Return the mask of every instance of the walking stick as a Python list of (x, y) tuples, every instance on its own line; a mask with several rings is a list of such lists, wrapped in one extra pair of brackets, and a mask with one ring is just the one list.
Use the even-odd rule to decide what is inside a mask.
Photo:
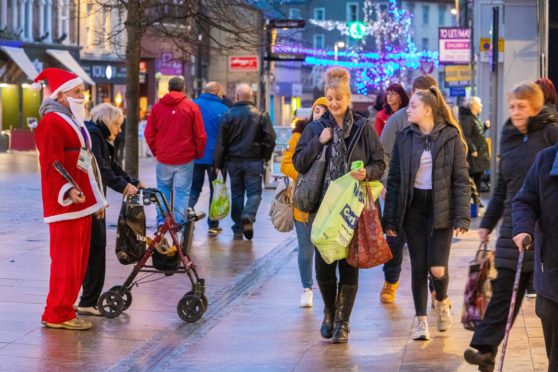
[(522, 244), (522, 250), (519, 255), (516, 271), (513, 288), (512, 296), (509, 310), (506, 325), (502, 348), (500, 358), (500, 363), (498, 371), (502, 372), (507, 344), (509, 338), (509, 334), (512, 326), (513, 320), (513, 315), (516, 302), (517, 294), (523, 263), (524, 258), (524, 254), (531, 244), (531, 238), (528, 236), (523, 239)]

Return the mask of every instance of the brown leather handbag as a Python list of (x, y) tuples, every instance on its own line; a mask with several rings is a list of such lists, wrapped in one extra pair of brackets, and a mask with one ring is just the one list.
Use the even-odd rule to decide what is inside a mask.
[(365, 181), (365, 206), (357, 223), (354, 235), (349, 247), (347, 261), (352, 266), (358, 268), (371, 268), (379, 265), (391, 260), (393, 256), (384, 236), (378, 213), (378, 208), (375, 207), (371, 189)]

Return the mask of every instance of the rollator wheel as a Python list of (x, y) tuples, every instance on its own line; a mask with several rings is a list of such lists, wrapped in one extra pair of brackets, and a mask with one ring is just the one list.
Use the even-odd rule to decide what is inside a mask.
[(192, 295), (187, 294), (180, 300), (177, 306), (177, 311), (180, 318), (186, 322), (191, 323), (195, 322), (201, 318), (206, 309), (203, 302), (198, 296)]
[(121, 314), (124, 309), (124, 300), (122, 296), (118, 293), (113, 291), (108, 291), (101, 295), (98, 302), (98, 308), (102, 315), (109, 318), (114, 318)]
[[(208, 306), (208, 301), (205, 295), (201, 295), (200, 297), (205, 309), (204, 312), (207, 310)], [(193, 291), (189, 291), (183, 296), (195, 296)]]
[[(124, 305), (122, 312), (123, 311), (127, 310), (131, 305), (132, 303), (132, 298), (131, 291), (129, 290), (125, 290), (123, 297)], [(108, 291), (119, 292), (121, 291), (122, 286), (114, 286)]]

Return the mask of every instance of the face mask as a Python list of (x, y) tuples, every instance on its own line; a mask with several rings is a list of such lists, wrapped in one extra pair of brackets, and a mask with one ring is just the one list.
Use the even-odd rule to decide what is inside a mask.
[(78, 99), (70, 97), (66, 97), (70, 107), (70, 111), (71, 111), (78, 124), (83, 124), (84, 122), (85, 117), (86, 113), (85, 105), (85, 99)]

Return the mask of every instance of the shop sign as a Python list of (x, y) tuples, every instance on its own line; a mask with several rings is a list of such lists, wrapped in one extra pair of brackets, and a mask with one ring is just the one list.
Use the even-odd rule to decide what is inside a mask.
[(465, 97), (466, 95), (466, 91), (465, 87), (450, 87), (450, 96), (453, 97)]
[(469, 64), (471, 57), (471, 45), (470, 40), (471, 30), (468, 28), (446, 27), (441, 27), (439, 30), (439, 64)]
[(158, 70), (162, 75), (175, 76), (182, 75), (182, 63), (178, 60), (174, 59), (173, 53), (169, 52), (164, 52), (159, 54), (157, 61), (158, 66)]
[(257, 72), (259, 69), (259, 60), (258, 56), (254, 55), (248, 55), (246, 56), (229, 56), (229, 71), (234, 72), (242, 71), (245, 72), (251, 72), (249, 71)]
[(471, 70), (470, 65), (449, 65), (445, 67), (445, 79), (446, 83), (453, 82), (458, 82), (463, 83), (460, 85), (470, 85), (471, 77)]
[[(481, 38), (479, 43), (480, 47), (480, 62), (490, 62), (492, 55), (492, 42), (491, 38), (487, 37), (485, 38)], [(498, 57), (499, 63), (503, 63), (504, 59), (504, 38), (499, 38), (498, 47), (498, 52), (499, 50)]]
[(104, 83), (122, 83), (126, 81), (127, 75), (127, 70), (125, 64), (108, 63), (98, 62), (92, 62), (82, 61), (82, 66), (84, 70), (95, 82)]

